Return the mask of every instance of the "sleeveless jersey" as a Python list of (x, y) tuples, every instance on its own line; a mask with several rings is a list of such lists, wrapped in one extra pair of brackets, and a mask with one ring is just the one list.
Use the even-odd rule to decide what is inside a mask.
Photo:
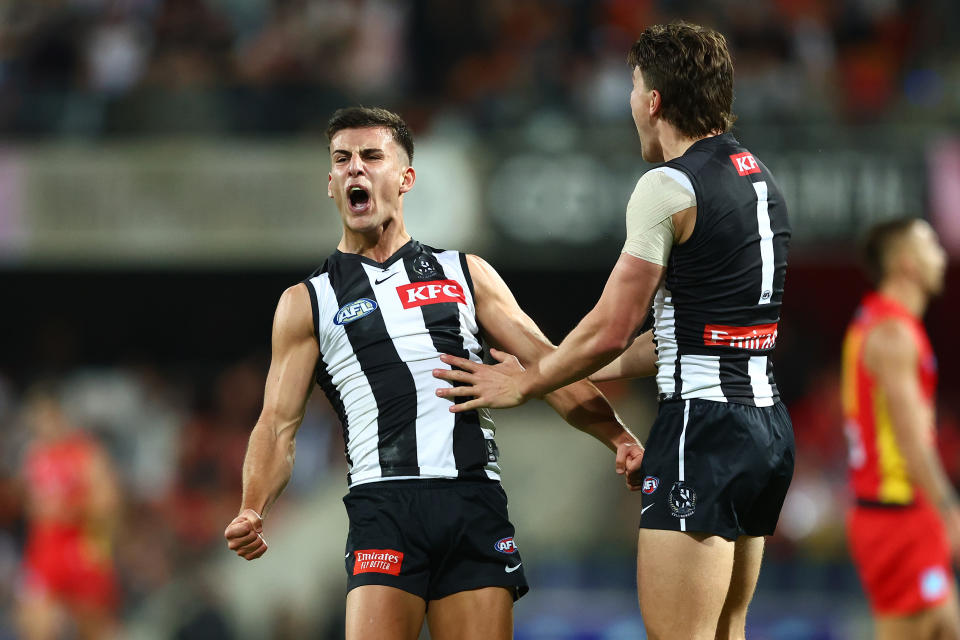
[(655, 297), (652, 315), (657, 353), (657, 381), (661, 400), (704, 399), (769, 407), (779, 399), (769, 355), (776, 343), (791, 229), (783, 196), (766, 167), (728, 133), (695, 141), (685, 154), (653, 170), (666, 171), (694, 194), (696, 201), (696, 225), (688, 241), (673, 247), (668, 261), (665, 280)]
[(494, 424), (486, 410), (450, 413), (450, 400), (435, 396), (435, 389), (447, 383), (432, 376), (433, 368), (450, 368), (438, 358), (445, 353), (481, 362), (482, 346), (476, 317), (472, 283), (464, 253), (433, 249), (412, 239), (383, 264), (359, 255), (335, 252), (306, 283), (312, 302), (314, 326), (320, 351), (316, 379), (341, 419), (350, 486), (381, 480), (425, 478), (500, 479)]
[[(886, 400), (863, 361), (863, 344), (872, 329), (881, 322), (896, 319), (908, 327), (913, 335), (918, 355), (917, 373), (924, 401), (932, 410), (936, 385), (936, 360), (926, 332), (921, 322), (896, 301), (872, 292), (864, 298), (846, 334), (843, 347), (842, 382), (845, 428), (848, 441), (852, 485), (855, 497), (862, 501), (895, 504), (909, 504), (913, 502), (919, 489), (912, 484), (907, 474), (905, 462), (896, 442)], [(928, 437), (935, 438), (932, 429)]]

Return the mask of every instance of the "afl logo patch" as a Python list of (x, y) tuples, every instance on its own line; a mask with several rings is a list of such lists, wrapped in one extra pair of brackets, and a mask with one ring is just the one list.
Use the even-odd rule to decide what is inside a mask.
[(338, 311), (334, 318), (335, 325), (345, 325), (362, 318), (370, 314), (378, 308), (377, 302), (367, 298), (360, 299), (343, 305)]
[(643, 481), (642, 488), (642, 493), (649, 495), (655, 492), (659, 486), (660, 482), (659, 478), (652, 476), (646, 476)]
[(495, 549), (499, 552), (505, 554), (513, 554), (518, 551), (517, 546), (513, 538), (514, 537), (508, 537), (498, 540), (495, 544)]
[(680, 518), (690, 517), (695, 511), (697, 498), (694, 490), (687, 484), (683, 481), (677, 481), (672, 485), (669, 497), (669, 504), (673, 516)]

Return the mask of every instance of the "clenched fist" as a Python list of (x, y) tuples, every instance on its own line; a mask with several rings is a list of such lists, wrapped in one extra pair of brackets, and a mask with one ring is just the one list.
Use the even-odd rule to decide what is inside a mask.
[(251, 509), (244, 509), (225, 529), (224, 536), (227, 541), (228, 547), (239, 555), (249, 561), (260, 557), (267, 551), (268, 546), (262, 535), (263, 523), (261, 516)]

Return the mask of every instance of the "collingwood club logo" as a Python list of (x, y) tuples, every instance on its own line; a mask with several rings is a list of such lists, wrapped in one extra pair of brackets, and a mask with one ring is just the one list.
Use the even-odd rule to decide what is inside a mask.
[(680, 518), (690, 517), (695, 511), (697, 498), (694, 490), (685, 481), (677, 481), (672, 485), (668, 500), (673, 516)]

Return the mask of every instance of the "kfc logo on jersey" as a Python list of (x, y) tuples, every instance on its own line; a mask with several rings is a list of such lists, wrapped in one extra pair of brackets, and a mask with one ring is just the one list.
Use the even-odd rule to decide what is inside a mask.
[(354, 564), (353, 575), (357, 575), (363, 573), (382, 573), (397, 576), (400, 572), (404, 554), (395, 550), (389, 549), (370, 549), (368, 550), (358, 550), (354, 552)]
[(746, 152), (741, 153), (729, 156), (740, 176), (744, 176), (755, 173), (760, 173), (761, 170), (757, 162), (750, 152)]
[(659, 478), (652, 476), (646, 476), (643, 481), (642, 488), (642, 493), (649, 495), (655, 492), (659, 486), (660, 482)]
[(505, 554), (514, 554), (519, 550), (512, 536), (498, 540), (495, 544), (495, 549), (499, 552)]
[(774, 348), (778, 334), (778, 323), (740, 327), (717, 325), (705, 325), (703, 336), (704, 345), (753, 350), (766, 350)]
[(437, 280), (427, 282), (406, 284), (396, 287), (403, 308), (408, 309), (425, 305), (447, 302), (466, 304), (465, 294), (460, 284), (454, 280)]

